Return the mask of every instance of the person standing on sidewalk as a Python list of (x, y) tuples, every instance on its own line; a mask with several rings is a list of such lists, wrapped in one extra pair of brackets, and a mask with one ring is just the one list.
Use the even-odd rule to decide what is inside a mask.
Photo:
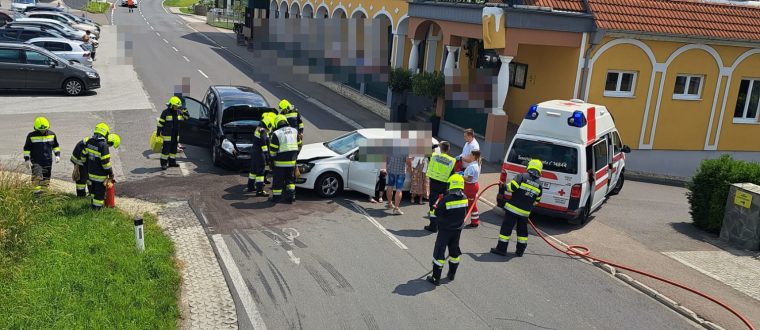
[(410, 187), (411, 201), (412, 204), (416, 204), (423, 205), (423, 198), (427, 198), (428, 179), (425, 174), (427, 169), (428, 161), (428, 156), (423, 155), (414, 156), (411, 162), (411, 183)]
[(447, 140), (439, 143), (440, 153), (432, 156), (428, 166), (426, 175), (429, 179), (430, 184), (429, 207), (429, 225), (424, 227), (424, 229), (433, 232), (437, 232), (436, 215), (434, 212), (436, 206), (448, 189), (448, 179), (455, 171), (455, 167), (456, 159), (448, 155), (450, 148), (450, 144)]
[(172, 96), (167, 103), (167, 108), (163, 111), (158, 119), (156, 136), (161, 136), (163, 141), (160, 163), (162, 171), (170, 167), (176, 167), (180, 166), (176, 162), (177, 152), (179, 137), (179, 124), (187, 117), (187, 109), (181, 108), (182, 102), (180, 98), (176, 96)]
[(500, 230), (499, 240), (496, 247), (491, 249), (491, 253), (506, 256), (508, 246), (513, 228), (517, 225), (517, 238), (516, 257), (522, 257), (527, 246), (528, 236), (528, 219), (534, 206), (540, 201), (542, 193), (541, 182), (540, 180), (542, 168), (542, 162), (537, 159), (533, 159), (528, 162), (527, 173), (519, 174), (507, 184), (507, 189), (512, 195), (510, 199), (504, 206), (506, 212)]
[(449, 281), (453, 281), (459, 265), (461, 254), (459, 243), (464, 221), (466, 215), (468, 202), (463, 192), (464, 185), (465, 185), (463, 177), (456, 172), (448, 180), (448, 193), (437, 205), (435, 212), (439, 228), (438, 234), (436, 238), (433, 256), (433, 268), (432, 275), (426, 279), (436, 286), (440, 285), (441, 273), (446, 260), (446, 250), (448, 247), (449, 257), (449, 271), (447, 275)]
[(386, 166), (387, 173), (386, 192), (386, 197), (388, 202), (387, 207), (392, 209), (393, 214), (398, 215), (403, 215), (403, 213), (400, 209), (400, 204), (402, 197), (404, 184), (406, 177), (406, 168), (410, 161), (408, 154), (396, 155), (393, 154), (387, 157)]
[(95, 61), (96, 49), (98, 46), (98, 42), (92, 37), (91, 32), (92, 31), (87, 30), (86, 29), (84, 37), (83, 35), (82, 40), (85, 44), (87, 44), (90, 51), (91, 55), (90, 54), (92, 60)]
[(469, 128), (464, 130), (464, 136), (465, 144), (463, 148), (462, 153), (455, 159), (462, 165), (456, 170), (459, 171), (465, 169), (474, 161), (472, 153), (473, 150), (479, 150), (479, 144), (475, 138), (473, 129)]
[(473, 161), (464, 169), (464, 192), (468, 200), (468, 209), (473, 208), (470, 217), (471, 221), (468, 227), (473, 228), (477, 228), (479, 225), (479, 213), (477, 205), (477, 195), (479, 191), (479, 187), (478, 180), (480, 172), (480, 150), (473, 150), (471, 153), (473, 157)]
[(27, 135), (23, 151), (24, 158), (27, 168), (31, 170), (32, 174), (32, 181), (35, 186), (34, 195), (42, 193), (43, 189), (49, 185), (49, 181), (51, 176), (53, 160), (57, 163), (60, 161), (60, 147), (56, 135), (53, 131), (49, 130), (50, 126), (49, 121), (44, 117), (37, 117), (34, 122), (34, 130)]
[(90, 186), (92, 197), (91, 206), (93, 210), (100, 210), (104, 205), (106, 190), (105, 184), (107, 179), (113, 179), (113, 173), (108, 140), (110, 129), (105, 123), (99, 123), (96, 126), (92, 137), (88, 139), (85, 151), (87, 158), (88, 183)]

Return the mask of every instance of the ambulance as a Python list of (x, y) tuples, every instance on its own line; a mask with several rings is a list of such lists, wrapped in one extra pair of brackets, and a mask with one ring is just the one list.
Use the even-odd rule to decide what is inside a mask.
[[(542, 179), (543, 194), (540, 202), (532, 212), (568, 220), (571, 224), (582, 224), (587, 222), (591, 213), (601, 206), (608, 196), (618, 194), (623, 186), (625, 178), (625, 159), (631, 148), (623, 144), (614, 122), (613, 116), (604, 106), (587, 103), (581, 100), (551, 100), (534, 105), (530, 107), (513, 140), (503, 162), (500, 180), (507, 183), (518, 174), (525, 172), (529, 159), (540, 159), (543, 164)], [(512, 195), (502, 187), (497, 196), (498, 207), (503, 207)]]

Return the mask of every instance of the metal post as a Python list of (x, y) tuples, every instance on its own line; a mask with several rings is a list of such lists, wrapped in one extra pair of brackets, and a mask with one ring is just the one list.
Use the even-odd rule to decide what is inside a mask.
[(135, 228), (136, 246), (138, 250), (142, 251), (145, 249), (144, 240), (143, 224), (143, 220), (140, 216), (134, 219)]

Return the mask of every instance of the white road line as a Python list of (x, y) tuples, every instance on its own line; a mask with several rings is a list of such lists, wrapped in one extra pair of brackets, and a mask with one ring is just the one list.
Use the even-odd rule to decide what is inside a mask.
[(167, 45), (169, 43), (167, 39), (163, 39), (163, 40)]
[(159, 32), (155, 32), (157, 36), (161, 37), (160, 36), (160, 33)]
[(178, 49), (176, 47), (172, 46), (172, 49), (176, 52), (178, 52)]
[(182, 175), (183, 176), (188, 176), (189, 173), (186, 167), (185, 162), (178, 162), (179, 168)]
[(209, 78), (204, 72), (199, 69), (198, 68), (198, 72), (206, 78), (208, 79)]
[(187, 61), (185, 62), (190, 62), (189, 58), (188, 58), (185, 56), (182, 57)]
[(297, 265), (300, 264), (300, 258), (295, 257), (293, 251), (288, 250), (287, 253), (289, 256), (291, 261)]
[(249, 291), (238, 268), (235, 263), (229, 250), (221, 235), (211, 235), (216, 246), (225, 268), (226, 268), (235, 290), (242, 304), (246, 314), (254, 329), (261, 330), (265, 330), (267, 329), (262, 317), (257, 308), (256, 304)]
[(283, 82), (281, 85), (286, 88), (297, 94), (304, 99), (309, 102), (313, 104), (349, 125), (356, 129), (360, 129), (364, 128), (363, 126), (326, 105), (319, 101), (299, 91), (293, 87), (288, 84)]
[(150, 26), (151, 31), (152, 30), (155, 30), (153, 26)]
[(374, 225), (385, 235), (392, 241), (400, 248), (405, 250), (409, 249), (405, 245), (386, 229), (377, 221), (372, 217), (360, 206), (352, 202), (351, 205), (368, 220)]

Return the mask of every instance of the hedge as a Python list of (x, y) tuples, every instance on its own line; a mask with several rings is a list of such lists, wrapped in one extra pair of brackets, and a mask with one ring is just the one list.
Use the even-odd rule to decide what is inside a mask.
[(687, 199), (690, 205), (690, 212), (694, 226), (715, 233), (719, 233), (721, 228), (725, 212), (725, 205), (730, 189), (730, 185), (734, 183), (752, 183), (760, 185), (760, 164), (733, 159), (730, 155), (723, 155), (719, 158), (704, 160), (688, 185)]

